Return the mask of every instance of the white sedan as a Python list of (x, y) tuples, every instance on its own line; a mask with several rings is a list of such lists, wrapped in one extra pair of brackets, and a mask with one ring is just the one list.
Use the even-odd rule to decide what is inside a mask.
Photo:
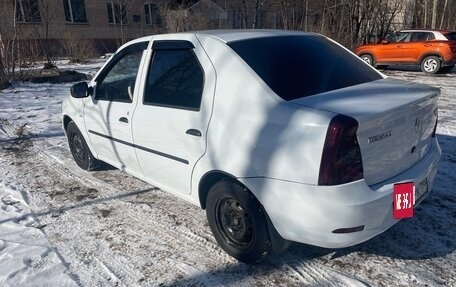
[(351, 246), (367, 240), (383, 232), (403, 218), (413, 216), (414, 207), (426, 196), (432, 187), (441, 153), (436, 137), (438, 88), (388, 79), (337, 43), (321, 35), (303, 32), (254, 30), (195, 32), (149, 36), (132, 41), (121, 47), (100, 70), (90, 83), (78, 83), (72, 87), (71, 96), (63, 101), (63, 126), (75, 161), (82, 169), (93, 170), (102, 161), (110, 164), (205, 209), (212, 232), (220, 245), (227, 253), (243, 262), (256, 262), (273, 251), (284, 251), (290, 241), (332, 248)]

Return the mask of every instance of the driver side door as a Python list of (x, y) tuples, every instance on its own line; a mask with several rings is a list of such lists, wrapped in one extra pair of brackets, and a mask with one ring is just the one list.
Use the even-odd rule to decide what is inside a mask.
[(138, 73), (141, 69), (141, 62), (144, 52), (147, 48), (148, 42), (141, 42), (128, 46), (120, 51), (112, 58), (108, 64), (99, 74), (95, 80), (95, 85), (93, 86), (94, 94), (87, 101), (84, 108), (84, 114), (85, 124), (89, 137), (89, 139), (96, 153), (98, 158), (122, 170), (124, 170), (135, 175), (139, 175), (139, 166), (137, 162), (132, 140), (131, 119), (132, 114), (137, 102), (137, 88), (139, 85), (139, 80)]

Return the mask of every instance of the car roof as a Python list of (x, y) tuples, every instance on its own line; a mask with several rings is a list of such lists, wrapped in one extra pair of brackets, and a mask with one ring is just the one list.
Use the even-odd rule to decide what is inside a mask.
[[(193, 31), (186, 32), (172, 33), (161, 34), (161, 35), (173, 37), (179, 35), (200, 35), (212, 37), (217, 39), (223, 42), (228, 43), (248, 39), (269, 37), (282, 36), (315, 36), (320, 35), (316, 33), (308, 32), (297, 31), (283, 30), (249, 29), (236, 30), (234, 29), (224, 29), (220, 30), (215, 30)], [(134, 39), (128, 43), (130, 44), (143, 41), (150, 41), (154, 35)]]
[(443, 36), (444, 35), (453, 31), (447, 30), (428, 29), (405, 29), (407, 30), (402, 30), (399, 32), (424, 32), (433, 33), (435, 37), (436, 40), (446, 40), (448, 39)]
[(273, 30), (251, 29), (244, 29), (242, 30), (217, 30), (199, 31), (193, 32), (197, 35), (204, 35), (213, 37), (218, 39), (226, 43), (248, 39), (257, 38), (271, 37), (280, 36), (315, 36), (319, 34), (308, 32), (297, 31), (283, 30)]

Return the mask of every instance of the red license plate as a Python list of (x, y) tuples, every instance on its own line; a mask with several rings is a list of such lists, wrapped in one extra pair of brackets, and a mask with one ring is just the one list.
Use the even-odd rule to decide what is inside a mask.
[(411, 182), (409, 183), (394, 184), (393, 201), (393, 216), (395, 219), (408, 218), (413, 217), (414, 213), (414, 206), (415, 198), (414, 200), (415, 192), (415, 185)]

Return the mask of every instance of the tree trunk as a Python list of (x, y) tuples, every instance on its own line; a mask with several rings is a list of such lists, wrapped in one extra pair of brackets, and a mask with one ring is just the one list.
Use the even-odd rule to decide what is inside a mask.
[(252, 29), (256, 29), (258, 24), (259, 11), (260, 5), (260, 0), (256, 0), (253, 12), (253, 18)]
[(441, 14), (441, 19), (439, 27), (439, 29), (440, 29), (444, 28), (442, 27), (443, 25), (445, 14), (447, 8), (448, 0), (445, 0), (443, 10)]
[(308, 31), (308, 7), (309, 1), (307, 0), (305, 2), (305, 14), (304, 18), (305, 16), (304, 21), (304, 31)]
[(422, 28), (426, 28), (428, 27), (427, 24), (428, 7), (427, 2), (428, 4), (428, 0), (425, 0), (424, 3), (424, 27)]
[(433, 6), (432, 15), (432, 19), (431, 28), (434, 29), (436, 28), (436, 24), (437, 10), (437, 0), (433, 0)]

